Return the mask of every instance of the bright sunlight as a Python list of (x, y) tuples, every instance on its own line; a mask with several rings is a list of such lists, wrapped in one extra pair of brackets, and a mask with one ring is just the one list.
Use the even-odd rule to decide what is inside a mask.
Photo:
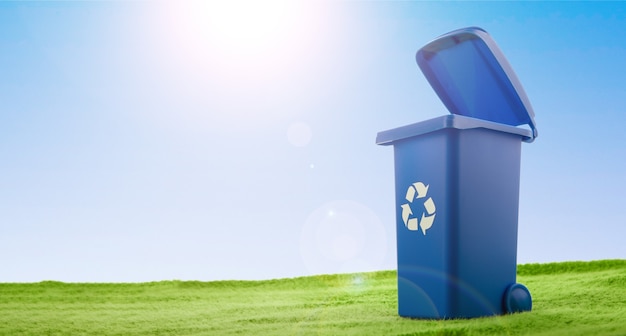
[(297, 14), (296, 2), (276, 1), (211, 1), (196, 3), (193, 13), (195, 26), (209, 34), (212, 41), (235, 52), (260, 51), (287, 42), (290, 32), (294, 25)]
[[(158, 18), (160, 57), (173, 76), (184, 85), (184, 95), (192, 94), (200, 99), (210, 99), (212, 107), (210, 114), (224, 120), (228, 117), (235, 120), (243, 115), (247, 118), (259, 115), (262, 108), (274, 114), (281, 110), (274, 105), (286, 99), (295, 99), (296, 94), (291, 83), (297, 78), (301, 82), (306, 78), (314, 78), (318, 67), (324, 63), (316, 55), (324, 54), (325, 47), (328, 43), (331, 29), (324, 11), (324, 3), (309, 1), (253, 1), (245, 0), (219, 1), (192, 1), (168, 2), (162, 7)], [(190, 114), (190, 120), (197, 120), (208, 112), (193, 113), (189, 109), (178, 114)]]
[(240, 61), (253, 62), (260, 66), (283, 63), (286, 57), (298, 53), (304, 41), (311, 43), (318, 31), (319, 23), (314, 12), (312, 2), (288, 1), (236, 1), (217, 0), (213, 1), (181, 1), (170, 14), (175, 37), (185, 44), (191, 53), (200, 54), (213, 60), (217, 59), (226, 66), (236, 63), (241, 67)]

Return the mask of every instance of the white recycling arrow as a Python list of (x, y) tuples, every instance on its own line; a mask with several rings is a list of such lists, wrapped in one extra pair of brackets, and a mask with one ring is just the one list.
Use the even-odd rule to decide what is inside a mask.
[(429, 186), (428, 185), (424, 185), (422, 182), (418, 182), (413, 184), (414, 187), (417, 192), (417, 197), (415, 198), (422, 198), (426, 196), (428, 191)]
[(414, 231), (418, 230), (418, 222), (417, 218), (411, 218), (408, 220), (407, 227), (408, 229), (412, 231)]
[(402, 218), (405, 225), (407, 225), (408, 220), (409, 216), (413, 214), (409, 204), (404, 204), (400, 207), (402, 207)]
[[(409, 187), (407, 190), (406, 196), (405, 197), (408, 202), (412, 203), (412, 202), (414, 199), (416, 190), (415, 189), (413, 186), (409, 186)], [(406, 221), (405, 222), (406, 224)]]
[(423, 234), (426, 235), (426, 230), (430, 229), (431, 228), (434, 221), (435, 215), (429, 216), (424, 215), (426, 214), (422, 214), (420, 224)]
[(425, 210), (426, 210), (429, 215), (433, 215), (435, 213), (436, 209), (435, 205), (432, 199), (433, 198), (428, 198), (424, 203)]

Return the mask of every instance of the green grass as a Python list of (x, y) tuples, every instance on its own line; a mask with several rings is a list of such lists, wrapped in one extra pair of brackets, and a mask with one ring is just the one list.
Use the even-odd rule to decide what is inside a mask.
[(114, 283), (65, 283), (50, 281), (22, 284), (0, 282), (0, 335), (487, 335), (626, 335), (626, 260), (605, 260), (590, 262), (575, 262), (519, 265), (518, 280), (529, 288), (533, 296), (533, 312), (467, 320), (414, 320), (397, 317), (396, 273), (392, 271), (357, 274), (329, 275), (265, 281), (170, 281), (128, 284)]

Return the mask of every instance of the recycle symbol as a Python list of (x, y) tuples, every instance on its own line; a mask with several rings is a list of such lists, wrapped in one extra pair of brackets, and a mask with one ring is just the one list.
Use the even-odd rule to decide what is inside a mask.
[[(409, 202), (401, 205), (402, 211), (402, 218), (405, 225), (409, 230), (414, 231), (418, 230), (418, 224), (421, 229), (423, 234), (426, 235), (426, 231), (431, 228), (434, 221), (436, 208), (434, 202), (431, 197), (426, 198), (429, 186), (430, 185), (425, 185), (421, 182), (416, 182), (408, 187), (405, 198)], [(420, 219), (413, 217), (413, 212), (410, 205), (415, 201), (420, 201), (423, 200), (424, 212), (422, 212)]]

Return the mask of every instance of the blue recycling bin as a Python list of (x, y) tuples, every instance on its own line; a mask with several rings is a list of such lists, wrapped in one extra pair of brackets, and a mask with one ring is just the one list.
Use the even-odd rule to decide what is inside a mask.
[(398, 276), (398, 310), (400, 316), (434, 319), (479, 317), (532, 310), (531, 294), (524, 285), (516, 283), (516, 265), (521, 143), (533, 141), (537, 135), (532, 108), (512, 69), (489, 35), (483, 29), (471, 27), (445, 34), (420, 49), (416, 55), (417, 63), (435, 91), (452, 114), (378, 133), (376, 142), (380, 145), (392, 145), (394, 149)]

